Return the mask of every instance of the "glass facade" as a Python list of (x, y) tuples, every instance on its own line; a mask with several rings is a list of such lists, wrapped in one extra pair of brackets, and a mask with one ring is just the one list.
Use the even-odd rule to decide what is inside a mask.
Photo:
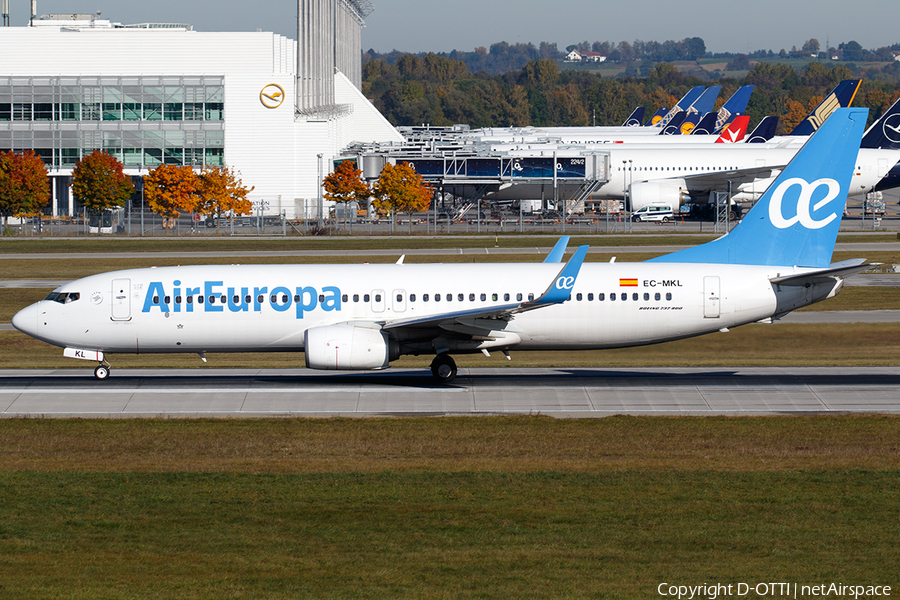
[(119, 159), (126, 167), (151, 169), (160, 164), (187, 165), (224, 165), (224, 78), (206, 76), (142, 77), (0, 77), (0, 150), (34, 150), (50, 167), (71, 168), (84, 156), (96, 150), (103, 150)]

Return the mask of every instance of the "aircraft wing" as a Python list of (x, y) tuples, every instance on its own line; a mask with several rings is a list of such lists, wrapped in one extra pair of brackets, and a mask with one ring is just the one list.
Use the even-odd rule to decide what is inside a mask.
[(587, 252), (588, 246), (580, 246), (552, 281), (543, 294), (533, 300), (423, 316), (399, 319), (387, 320), (377, 323), (385, 330), (436, 330), (453, 331), (475, 335), (483, 335), (488, 331), (504, 329), (511, 331), (507, 324), (517, 314), (564, 302), (568, 299)]
[(777, 175), (785, 165), (767, 165), (759, 167), (731, 170), (691, 175), (684, 175), (683, 178), (689, 190), (699, 190), (722, 189), (731, 181), (733, 187), (743, 183), (748, 183), (762, 179), (768, 179)]

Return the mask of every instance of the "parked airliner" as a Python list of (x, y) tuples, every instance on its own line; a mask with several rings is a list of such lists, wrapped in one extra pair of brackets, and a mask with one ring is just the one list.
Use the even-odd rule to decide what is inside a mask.
[(99, 362), (94, 375), (101, 380), (109, 376), (108, 355), (119, 353), (197, 353), (263, 351), (304, 351), (307, 368), (381, 370), (403, 354), (433, 354), (432, 373), (439, 381), (451, 382), (458, 372), (452, 354), (496, 351), (612, 348), (656, 343), (720, 331), (744, 324), (776, 319), (793, 310), (838, 294), (845, 276), (866, 268), (863, 260), (830, 263), (867, 115), (865, 108), (840, 109), (814, 134), (734, 231), (712, 242), (640, 263), (584, 263), (588, 247), (580, 246), (564, 264), (565, 237), (541, 264), (408, 264), (193, 266), (125, 270), (86, 277), (59, 287), (45, 299), (16, 313), (12, 323), (19, 331), (64, 349), (65, 356)]

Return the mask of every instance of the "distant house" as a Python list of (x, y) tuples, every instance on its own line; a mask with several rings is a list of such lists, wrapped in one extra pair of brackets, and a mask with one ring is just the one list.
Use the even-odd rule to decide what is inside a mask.
[(572, 50), (565, 58), (565, 62), (603, 62), (608, 58), (600, 53), (587, 51), (581, 52), (577, 50)]
[(606, 61), (607, 57), (599, 53), (595, 52), (581, 52), (582, 60), (586, 62), (602, 62)]

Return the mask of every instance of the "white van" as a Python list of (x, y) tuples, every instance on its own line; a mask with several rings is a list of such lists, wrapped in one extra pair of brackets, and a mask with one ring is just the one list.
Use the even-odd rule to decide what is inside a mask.
[(673, 211), (671, 205), (665, 204), (651, 204), (640, 208), (632, 214), (633, 221), (651, 221), (668, 223), (674, 219)]

